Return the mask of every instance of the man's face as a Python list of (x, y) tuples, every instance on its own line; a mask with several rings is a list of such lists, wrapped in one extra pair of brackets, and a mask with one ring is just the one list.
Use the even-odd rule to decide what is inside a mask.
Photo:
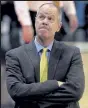
[(50, 7), (49, 5), (45, 5), (41, 7), (37, 15), (35, 23), (36, 31), (37, 35), (43, 39), (55, 38), (54, 37), (54, 35), (56, 31), (59, 31), (60, 26), (59, 28), (60, 24), (58, 18), (58, 11), (57, 10), (54, 6)]

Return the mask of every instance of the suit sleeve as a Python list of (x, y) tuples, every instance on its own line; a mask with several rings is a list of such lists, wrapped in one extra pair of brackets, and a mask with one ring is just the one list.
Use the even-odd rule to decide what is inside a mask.
[(57, 89), (58, 89), (58, 85), (56, 80), (49, 80), (43, 83), (39, 83), (39, 82), (37, 83), (33, 82), (35, 83), (26, 84), (24, 76), (23, 76), (21, 68), (20, 63), (16, 55), (15, 51), (13, 52), (14, 51), (10, 51), (6, 53), (6, 71), (7, 77), (6, 81), (7, 83), (7, 87), (8, 91), (12, 98), (16, 101), (18, 100), (27, 101), (37, 100), (38, 98), (41, 99), (43, 95), (44, 96), (46, 94), (51, 92)]
[(76, 48), (73, 55), (70, 65), (68, 72), (66, 76), (66, 82), (60, 86), (59, 86), (58, 90), (56, 90), (53, 92), (47, 95), (43, 98), (42, 97), (43, 101), (47, 102), (45, 101), (47, 101), (53, 104), (54, 104), (58, 103), (56, 104), (65, 103), (75, 102), (79, 101), (83, 94), (85, 85), (85, 79), (84, 81), (85, 76), (84, 78), (83, 66), (81, 57), (80, 50), (77, 48)]

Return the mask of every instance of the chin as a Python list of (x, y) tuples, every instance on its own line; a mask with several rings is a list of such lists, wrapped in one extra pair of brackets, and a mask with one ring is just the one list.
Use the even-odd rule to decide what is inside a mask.
[(49, 34), (44, 32), (42, 33), (41, 31), (38, 35), (42, 37), (47, 37), (45, 38), (49, 37)]
[(41, 34), (41, 37), (45, 38), (49, 38), (49, 35), (47, 34)]

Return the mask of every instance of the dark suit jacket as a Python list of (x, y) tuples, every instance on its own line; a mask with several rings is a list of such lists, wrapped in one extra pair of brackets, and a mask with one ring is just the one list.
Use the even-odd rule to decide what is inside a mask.
[[(55, 41), (54, 42), (51, 52), (50, 56), (48, 74), (48, 80), (43, 83), (40, 83), (39, 80), (39, 75), (40, 69), (39, 71), (40, 58), (39, 54), (38, 54), (33, 40), (30, 44), (27, 44), (20, 47), (7, 52), (6, 55), (6, 63), (7, 83), (7, 88), (9, 93), (13, 99), (16, 103), (16, 108), (79, 108), (78, 102), (79, 100), (82, 96), (84, 89), (84, 77), (83, 66), (81, 56), (79, 49), (79, 48), (71, 46), (65, 45), (64, 43)], [(57, 81), (61, 81), (65, 83), (59, 87)]]

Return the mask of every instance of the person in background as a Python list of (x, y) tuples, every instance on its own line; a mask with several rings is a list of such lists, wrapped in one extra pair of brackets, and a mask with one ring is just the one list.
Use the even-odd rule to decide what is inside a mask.
[[(77, 28), (78, 24), (76, 13), (74, 2), (75, 1), (18, 1), (14, 1), (14, 5), (15, 11), (17, 15), (19, 21), (22, 27), (22, 30), (23, 38), (25, 42), (25, 43), (29, 43), (32, 39), (33, 41), (33, 35), (36, 35), (35, 28), (35, 19), (36, 13), (40, 5), (42, 5), (44, 3), (53, 3), (51, 2), (55, 3), (56, 2), (56, 6), (57, 5), (59, 4), (62, 10), (63, 7), (64, 9), (64, 10), (66, 13), (69, 19), (70, 29), (72, 32)], [(64, 32), (64, 30), (62, 27), (61, 31)]]
[[(1, 1), (1, 38), (3, 43), (1, 43), (3, 47), (1, 48), (5, 51), (6, 51), (10, 49), (15, 48), (19, 46), (20, 46), (19, 30), (20, 27), (21, 29), (21, 26), (18, 20), (16, 13), (15, 13), (13, 1)], [(16, 33), (15, 31), (16, 29)]]
[[(88, 11), (88, 1), (75, 1), (75, 6), (77, 11), (78, 25), (78, 29), (77, 30), (81, 31), (79, 32), (84, 31), (84, 41), (88, 41), (88, 13), (87, 15)], [(81, 36), (78, 37), (81, 38)], [(83, 33), (79, 34), (80, 35)]]
[(7, 88), (10, 95), (15, 102), (16, 103), (15, 108), (66, 108), (79, 108), (79, 104), (78, 102), (81, 98), (83, 94), (84, 90), (84, 86), (85, 84), (83, 67), (82, 60), (79, 48), (78, 48), (74, 46), (70, 46), (63, 43), (64, 42), (57, 41), (54, 39), (55, 33), (56, 32), (60, 30), (62, 23), (61, 25), (60, 16), (61, 18), (60, 10), (52, 3), (45, 3), (40, 6), (37, 12), (36, 18), (35, 21), (36, 34), (35, 39), (28, 44), (25, 44), (17, 48), (11, 50), (6, 53), (6, 72), (7, 76), (6, 80), (7, 84)]

